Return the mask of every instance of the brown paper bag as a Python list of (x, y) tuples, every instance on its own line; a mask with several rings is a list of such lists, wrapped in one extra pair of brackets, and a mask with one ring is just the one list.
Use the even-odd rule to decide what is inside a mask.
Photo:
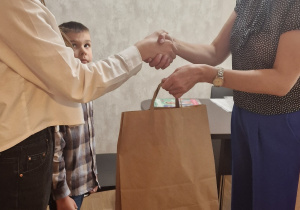
[(166, 108), (154, 108), (154, 102), (160, 87), (159, 85), (152, 100), (150, 110), (142, 111), (122, 112), (121, 123), (117, 151), (117, 172), (116, 195), (116, 209), (121, 210), (167, 210), (171, 209), (182, 210), (218, 210), (218, 200), (214, 160), (206, 107), (205, 105), (200, 105), (188, 107)]

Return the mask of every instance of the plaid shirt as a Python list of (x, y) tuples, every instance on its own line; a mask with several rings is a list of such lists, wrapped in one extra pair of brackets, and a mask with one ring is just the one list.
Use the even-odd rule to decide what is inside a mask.
[(52, 193), (55, 200), (65, 197), (69, 195), (75, 196), (84, 194), (88, 192), (98, 185), (96, 161), (94, 132), (93, 121), (93, 106), (92, 102), (90, 102), (82, 105), (84, 116), (85, 124), (74, 126), (56, 126), (55, 135), (55, 152), (53, 162), (53, 180)]

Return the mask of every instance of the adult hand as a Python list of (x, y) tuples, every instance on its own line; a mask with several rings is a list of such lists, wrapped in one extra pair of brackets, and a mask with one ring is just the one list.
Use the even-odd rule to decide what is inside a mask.
[(168, 59), (170, 58), (166, 55), (159, 54), (157, 55), (152, 59), (153, 58), (151, 58), (144, 62), (149, 63), (150, 68), (151, 67), (155, 67), (157, 69), (164, 69), (168, 67), (173, 61), (174, 60)]
[[(172, 62), (173, 61), (168, 60), (168, 59), (165, 55), (157, 54), (153, 59), (151, 58), (147, 61), (145, 62), (149, 63), (149, 66), (154, 67), (157, 69), (164, 69), (168, 67)], [(175, 43), (172, 37), (166, 31), (162, 31), (159, 35), (157, 41), (160, 44), (164, 44), (165, 41), (168, 40), (172, 42), (176, 54), (176, 48)]]
[(57, 210), (73, 210), (78, 208), (74, 200), (68, 196), (65, 197), (57, 200), (56, 199)]
[(138, 42), (134, 45), (138, 48), (142, 57), (143, 61), (147, 62), (151, 61), (148, 59), (151, 59), (158, 55), (158, 56), (161, 60), (163, 59), (165, 65), (160, 65), (161, 68), (167, 66), (175, 59), (176, 55), (174, 51), (175, 49), (171, 40), (165, 40), (163, 44), (158, 43), (157, 40), (166, 32), (162, 31), (157, 31)]
[(176, 69), (169, 77), (162, 80), (162, 88), (169, 92), (172, 95), (176, 98), (179, 98), (184, 94), (190, 90), (193, 86), (199, 82), (207, 82), (211, 83), (213, 80), (217, 72), (217, 69), (213, 67), (207, 65), (199, 64), (189, 64)]

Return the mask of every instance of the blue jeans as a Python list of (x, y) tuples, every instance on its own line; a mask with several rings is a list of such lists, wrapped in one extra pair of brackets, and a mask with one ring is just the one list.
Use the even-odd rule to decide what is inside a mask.
[(75, 202), (78, 208), (78, 210), (80, 210), (81, 206), (83, 201), (84, 195), (79, 195), (77, 196), (70, 196)]
[[(81, 206), (83, 201), (84, 195), (79, 195), (77, 196), (70, 196), (75, 202), (78, 208), (77, 210), (80, 210)], [(56, 202), (53, 199), (51, 195), (49, 203), (49, 209), (52, 210), (57, 210)]]
[(51, 128), (47, 128), (31, 136), (20, 143), (0, 153), (0, 198), (1, 210), (42, 210), (46, 209), (49, 199), (51, 188), (52, 172), (53, 150), (54, 150), (53, 143), (53, 138)]

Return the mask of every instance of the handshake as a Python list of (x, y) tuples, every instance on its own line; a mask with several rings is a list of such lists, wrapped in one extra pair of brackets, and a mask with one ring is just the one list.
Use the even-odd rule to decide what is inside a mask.
[(154, 33), (146, 37), (142, 40), (138, 41), (135, 45), (138, 49), (141, 55), (143, 61), (149, 64), (151, 67), (155, 67), (157, 69), (164, 69), (168, 67), (173, 61), (176, 57), (176, 50), (175, 44), (173, 40), (168, 34), (166, 31), (161, 30), (161, 31), (154, 32)]
[[(137, 42), (135, 45), (138, 49), (141, 55), (143, 61), (149, 63), (150, 67), (154, 67), (157, 69), (164, 69), (168, 67), (178, 55), (183, 58), (193, 63), (178, 68), (166, 78), (163, 78), (161, 82), (161, 87), (167, 91), (176, 98), (180, 98), (184, 94), (190, 90), (193, 86), (199, 82), (203, 82), (212, 83), (217, 74), (217, 68), (202, 63), (207, 61), (209, 57), (205, 56), (210, 54), (204, 51), (194, 49), (206, 49), (201, 45), (195, 46), (191, 44), (182, 42), (182, 41), (173, 39), (167, 32), (161, 30), (154, 33)], [(211, 49), (207, 45), (206, 48)], [(197, 56), (199, 52), (200, 56)], [(185, 49), (184, 51), (181, 49)]]

